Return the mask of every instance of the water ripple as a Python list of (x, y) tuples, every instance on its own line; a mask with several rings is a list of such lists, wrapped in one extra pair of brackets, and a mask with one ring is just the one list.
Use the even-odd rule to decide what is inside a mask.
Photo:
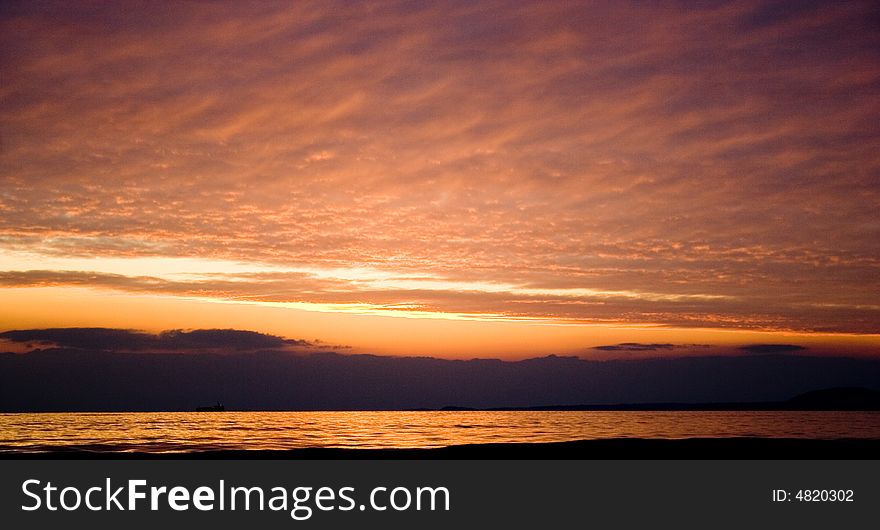
[(880, 412), (698, 411), (461, 411), (418, 412), (369, 411), (365, 412), (235, 412), (213, 413), (70, 413), (0, 414), (0, 452), (35, 452), (51, 450), (67, 450), (113, 452), (175, 452), (226, 449), (290, 449), (306, 447), (376, 448), (429, 447), (492, 442), (547, 442), (609, 438), (658, 438), (675, 439), (697, 437), (862, 438), (880, 439)]

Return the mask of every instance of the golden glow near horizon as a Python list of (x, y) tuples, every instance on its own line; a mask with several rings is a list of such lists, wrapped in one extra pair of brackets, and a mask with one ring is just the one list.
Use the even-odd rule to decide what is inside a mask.
[(215, 327), (249, 329), (352, 346), (352, 351), (420, 355), (516, 357), (550, 352), (614, 356), (591, 348), (621, 342), (671, 343), (661, 354), (688, 354), (679, 345), (713, 345), (729, 353), (744, 343), (793, 342), (820, 353), (880, 353), (880, 234), (876, 220), (880, 146), (875, 92), (880, 80), (877, 33), (866, 25), (869, 1), (805, 8), (781, 16), (761, 0), (684, 9), (609, 4), (488, 2), (454, 6), (296, 4), (131, 6), (83, 10), (62, 2), (9, 8), (0, 17), (0, 173), (0, 329), (83, 325), (148, 329)]
[[(224, 301), (206, 298), (186, 298), (164, 295), (136, 294), (88, 288), (58, 287), (8, 289), (0, 291), (0, 305), (16, 308), (12, 316), (6, 318), (5, 327), (12, 329), (59, 327), (105, 327), (142, 330), (153, 332), (179, 328), (184, 321), (187, 328), (223, 328), (234, 327), (317, 341), (318, 347), (342, 352), (402, 355), (430, 355), (455, 358), (496, 357), (515, 359), (551, 353), (582, 356), (593, 359), (649, 357), (659, 355), (656, 351), (616, 353), (593, 350), (594, 346), (627, 342), (684, 345), (672, 351), (660, 350), (663, 355), (690, 355), (732, 353), (738, 345), (760, 343), (797, 343), (824, 354), (875, 355), (880, 339), (878, 335), (805, 333), (701, 328), (669, 328), (652, 325), (564, 324), (548, 322), (482, 319), (451, 319), (444, 315), (421, 314), (416, 319), (393, 312), (315, 310), (307, 304), (302, 305)], [(359, 339), (353, 345), (351, 337)]]

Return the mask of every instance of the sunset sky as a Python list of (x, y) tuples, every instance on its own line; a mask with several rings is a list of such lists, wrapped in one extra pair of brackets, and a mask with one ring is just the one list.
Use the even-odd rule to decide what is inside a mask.
[(553, 353), (600, 358), (637, 354), (668, 355), (739, 350), (747, 344), (794, 344), (816, 354), (880, 355), (880, 9), (876, 2), (251, 2), (3, 2), (0, 16), (0, 330), (81, 326), (145, 330), (235, 328), (306, 340), (325, 348), (363, 353), (512, 358)]

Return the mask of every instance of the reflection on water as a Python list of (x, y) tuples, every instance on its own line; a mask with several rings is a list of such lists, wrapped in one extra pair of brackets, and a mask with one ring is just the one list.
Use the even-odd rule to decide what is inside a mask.
[(777, 437), (814, 438), (880, 438), (880, 412), (785, 412), (773, 411), (749, 412), (730, 411), (718, 412), (688, 411), (659, 412), (615, 411), (516, 411), (438, 412), (367, 411), (361, 412), (99, 413), (0, 414), (0, 451), (38, 451), (50, 449), (73, 448), (113, 451), (171, 452), (228, 449), (288, 449), (304, 447), (385, 448), (394, 447), (436, 447), (460, 444), (511, 442), (544, 442), (602, 438)]

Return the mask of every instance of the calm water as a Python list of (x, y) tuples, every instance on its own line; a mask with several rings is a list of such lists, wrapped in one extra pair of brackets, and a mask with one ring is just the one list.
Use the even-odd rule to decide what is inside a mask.
[(880, 439), (880, 412), (634, 412), (626, 411), (372, 412), (233, 412), (211, 413), (74, 413), (0, 414), (0, 451), (40, 451), (65, 447), (105, 451), (172, 452), (229, 449), (287, 449), (317, 446), (355, 448), (409, 447), (436, 447), (460, 444), (510, 442), (543, 442), (626, 437), (649, 438), (728, 437), (863, 438)]

